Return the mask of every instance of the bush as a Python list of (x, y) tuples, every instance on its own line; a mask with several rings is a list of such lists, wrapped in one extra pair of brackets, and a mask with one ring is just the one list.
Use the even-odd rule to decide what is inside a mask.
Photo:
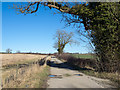
[(64, 59), (69, 65), (73, 65), (77, 66), (81, 68), (85, 68), (86, 66), (94, 68), (96, 68), (96, 64), (95, 60), (91, 59), (86, 59), (76, 58), (68, 54), (63, 54), (61, 55), (56, 55), (56, 57), (60, 59)]

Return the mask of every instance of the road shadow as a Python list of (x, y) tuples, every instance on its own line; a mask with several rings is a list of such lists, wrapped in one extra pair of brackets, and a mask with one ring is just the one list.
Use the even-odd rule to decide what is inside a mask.
[(66, 62), (61, 63), (57, 63), (54, 61), (47, 60), (47, 65), (51, 67), (60, 68), (72, 70), (77, 70), (81, 71), (84, 70), (92, 70), (87, 68), (82, 68), (74, 65), (70, 65)]

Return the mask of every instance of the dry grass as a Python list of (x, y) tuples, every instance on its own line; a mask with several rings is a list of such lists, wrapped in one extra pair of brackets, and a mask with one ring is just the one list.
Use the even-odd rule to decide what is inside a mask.
[(2, 55), (2, 66), (4, 66), (10, 64), (23, 63), (36, 60), (39, 59), (43, 58), (47, 55), (39, 55), (25, 54), (0, 54), (1, 57)]
[(100, 72), (102, 73), (98, 72), (93, 71), (95, 70), (79, 70), (82, 72), (87, 75), (93, 76), (104, 79), (108, 79), (112, 81), (114, 83), (109, 83), (112, 85), (116, 87), (118, 87), (120, 84), (120, 76), (117, 72), (115, 73), (114, 73)]
[[(21, 68), (17, 70), (13, 69), (8, 71), (8, 72), (3, 73), (2, 81), (3, 87), (4, 88), (42, 88), (44, 84), (44, 82), (46, 79), (49, 73), (48, 68), (47, 66), (40, 66), (37, 64), (31, 66), (30, 67), (22, 68)], [(11, 76), (15, 76), (13, 77), (11, 79)], [(24, 73), (21, 72), (25, 71), (24, 72)], [(47, 71), (46, 69), (47, 67)]]
[[(18, 65), (19, 64), (25, 64), (29, 65), (24, 67), (18, 68), (20, 67), (11, 68), (11, 67), (7, 69), (3, 70), (5, 69), (2, 70), (2, 87), (5, 88), (34, 88), (41, 87), (39, 88), (43, 87), (44, 82), (46, 79), (49, 71), (48, 70), (48, 65), (47, 67), (45, 63), (45, 65), (41, 66), (37, 63), (38, 64), (30, 64), (27, 62), (34, 62), (42, 59), (43, 58), (47, 56), (48, 55), (40, 55), (24, 54), (0, 54), (1, 57), (2, 55), (2, 66), (5, 66), (14, 64)], [(51, 58), (49, 57), (46, 58), (47, 60)]]

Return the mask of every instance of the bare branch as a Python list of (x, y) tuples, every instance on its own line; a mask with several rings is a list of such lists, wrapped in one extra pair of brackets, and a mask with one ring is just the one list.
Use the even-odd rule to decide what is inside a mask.
[[(84, 8), (86, 4), (84, 4), (80, 5), (80, 4), (73, 6), (74, 5), (70, 6), (62, 2), (61, 3), (59, 2), (44, 2), (38, 1), (40, 2), (36, 2), (32, 3), (34, 2), (28, 2), (30, 3), (26, 6), (22, 6), (24, 7), (20, 6), (15, 8), (17, 9), (22, 13), (29, 14), (37, 12), (39, 7), (39, 4), (41, 4), (41, 5), (49, 7), (50, 9), (53, 8), (58, 10), (63, 13), (65, 13), (76, 16), (80, 16), (79, 18), (83, 20), (84, 21), (78, 21), (80, 20), (76, 21), (78, 20), (73, 20), (70, 22), (68, 23), (83, 23), (86, 30), (90, 29), (89, 28), (87, 25), (87, 21), (88, 21), (85, 16), (81, 13), (81, 15), (80, 15), (79, 10), (80, 8)], [(35, 9), (32, 9), (33, 6), (35, 6)]]
[(37, 5), (36, 10), (35, 10), (30, 13), (33, 13), (37, 11), (39, 7), (40, 2), (38, 2)]

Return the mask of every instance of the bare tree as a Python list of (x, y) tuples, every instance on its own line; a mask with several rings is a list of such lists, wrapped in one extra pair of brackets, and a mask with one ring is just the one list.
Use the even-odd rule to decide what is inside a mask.
[(6, 53), (12, 53), (12, 49), (8, 48), (7, 50), (6, 48)]
[(74, 42), (72, 38), (73, 37), (73, 33), (71, 32), (69, 33), (63, 30), (57, 30), (56, 35), (55, 37), (56, 41), (54, 45), (54, 48), (56, 48), (58, 52), (58, 54), (62, 54), (64, 49), (67, 44), (70, 44)]

